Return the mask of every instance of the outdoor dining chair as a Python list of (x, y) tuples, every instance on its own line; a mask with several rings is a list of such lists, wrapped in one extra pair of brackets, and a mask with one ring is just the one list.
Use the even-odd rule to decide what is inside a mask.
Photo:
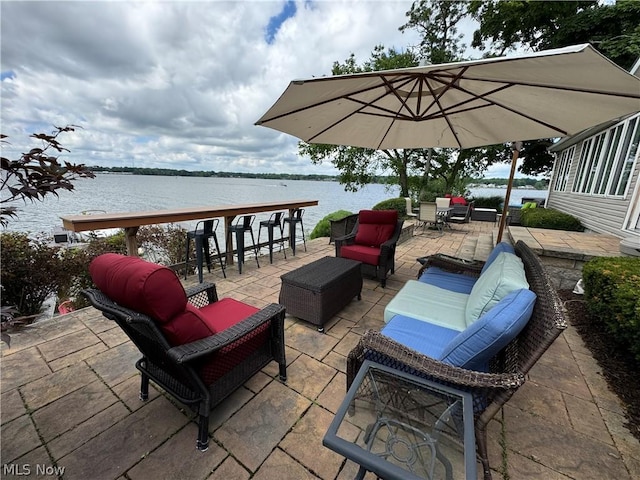
[(442, 233), (443, 229), (443, 224), (442, 220), (438, 214), (437, 209), (437, 204), (434, 202), (420, 202), (419, 209), (418, 219), (423, 229), (433, 227)]

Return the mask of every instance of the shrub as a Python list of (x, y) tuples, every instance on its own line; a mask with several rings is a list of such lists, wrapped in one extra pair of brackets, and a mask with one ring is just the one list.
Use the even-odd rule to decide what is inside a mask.
[[(144, 258), (152, 262), (167, 265), (175, 265), (185, 261), (186, 241), (186, 230), (178, 225), (169, 224), (165, 226), (155, 225), (144, 226), (140, 228), (137, 234), (138, 245), (141, 247)], [(195, 242), (192, 242), (191, 246), (190, 258), (195, 258)]]
[(345, 210), (338, 210), (327, 215), (317, 224), (313, 230), (310, 235), (310, 239), (322, 237), (330, 237), (330, 220), (339, 220), (353, 214), (352, 212)]
[(20, 316), (29, 316), (39, 314), (46, 299), (57, 291), (60, 274), (64, 273), (65, 269), (64, 264), (59, 254), (58, 248), (49, 247), (44, 240), (30, 239), (25, 233), (9, 232), (2, 232), (1, 237), (0, 261), (2, 265), (0, 275), (0, 283), (2, 287), (2, 305), (15, 307)]
[(591, 260), (585, 264), (582, 271), (585, 290), (585, 297), (589, 313), (594, 320), (601, 323), (619, 344), (630, 352), (640, 361), (640, 297), (638, 293), (640, 289), (640, 258), (626, 257), (604, 257)]
[(426, 184), (422, 184), (420, 189), (419, 200), (425, 202), (435, 202), (436, 197), (443, 197), (447, 189), (446, 183), (444, 179), (440, 178), (432, 178)]
[(405, 199), (401, 197), (402, 198), (395, 198), (384, 200), (373, 206), (371, 210), (394, 210), (398, 211), (399, 218), (407, 218), (406, 205)]
[(540, 208), (530, 208), (526, 209), (522, 209), (521, 216), (521, 224), (526, 227), (551, 229), (555, 230), (576, 231), (580, 232), (585, 230), (580, 221), (580, 220), (573, 216), (554, 209)]
[(474, 208), (493, 208), (498, 211), (502, 211), (502, 206), (504, 202), (504, 196), (491, 196), (489, 197), (471, 197), (467, 202), (474, 202)]

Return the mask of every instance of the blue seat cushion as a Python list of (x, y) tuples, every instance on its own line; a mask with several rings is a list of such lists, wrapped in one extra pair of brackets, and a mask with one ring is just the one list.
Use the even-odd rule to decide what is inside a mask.
[(429, 284), (455, 292), (459, 293), (470, 294), (474, 284), (477, 280), (477, 278), (470, 276), (447, 271), (438, 267), (429, 267), (420, 277), (418, 281), (424, 283)]
[(461, 332), (451, 329), (419, 320), (403, 315), (395, 315), (380, 332), (386, 336), (409, 348), (435, 359), (439, 359), (444, 349)]
[(513, 247), (509, 243), (505, 242), (499, 242), (493, 249), (490, 253), (481, 271), (481, 276), (497, 257), (501, 252), (507, 252), (515, 255), (515, 251)]
[(478, 371), (488, 371), (489, 360), (493, 357), (520, 333), (531, 317), (536, 299), (535, 293), (525, 288), (512, 291), (508, 294), (488, 311), (454, 338), (445, 347), (437, 359), (452, 365)]

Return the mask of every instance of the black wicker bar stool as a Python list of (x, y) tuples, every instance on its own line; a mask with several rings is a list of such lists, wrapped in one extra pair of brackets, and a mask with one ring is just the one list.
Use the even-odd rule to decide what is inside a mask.
[[(274, 242), (280, 243), (281, 250), (283, 251), (286, 260), (286, 251), (284, 243), (284, 237), (283, 220), (284, 212), (274, 212), (268, 220), (261, 221), (259, 224), (258, 245), (260, 245), (260, 241), (261, 231), (264, 226), (267, 230), (268, 236), (268, 243), (270, 263), (273, 263), (273, 248)], [(274, 240), (274, 230), (277, 226), (280, 232), (280, 238)]]
[(218, 219), (200, 220), (196, 225), (195, 230), (187, 232), (185, 266), (185, 278), (186, 280), (189, 269), (190, 243), (192, 239), (195, 240), (196, 261), (198, 272), (199, 283), (203, 283), (203, 255), (206, 262), (208, 270), (211, 273), (211, 260), (209, 240), (213, 237), (215, 245), (216, 253), (224, 277), (226, 278), (225, 267), (223, 263), (217, 238), (216, 231), (219, 223)]
[(236, 242), (238, 270), (241, 275), (242, 271), (242, 265), (244, 262), (244, 239), (247, 232), (250, 234), (255, 257), (258, 268), (260, 268), (258, 257), (258, 252), (252, 228), (253, 223), (255, 219), (255, 215), (245, 215), (238, 218), (235, 224), (231, 225), (227, 233), (229, 235), (235, 234)]
[(291, 217), (285, 217), (283, 221), (289, 224), (289, 236), (290, 244), (294, 257), (296, 253), (296, 228), (297, 224), (300, 224), (305, 252), (307, 251), (306, 247), (306, 243), (303, 222), (302, 218), (304, 214), (304, 209), (300, 208), (297, 208), (293, 210)]

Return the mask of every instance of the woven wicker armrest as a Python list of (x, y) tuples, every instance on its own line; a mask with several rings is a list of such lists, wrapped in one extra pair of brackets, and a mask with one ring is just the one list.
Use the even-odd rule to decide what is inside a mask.
[(217, 291), (215, 284), (205, 282), (205, 283), (198, 284), (185, 288), (185, 292), (187, 296), (188, 302), (197, 307), (200, 308), (214, 302), (218, 301)]
[(80, 292), (81, 294), (88, 298), (92, 305), (102, 311), (106, 317), (115, 321), (117, 316), (125, 318), (127, 322), (131, 323), (140, 322), (146, 322), (153, 321), (147, 316), (142, 314), (121, 306), (116, 303), (101, 291), (97, 289), (85, 289)]
[(354, 242), (356, 234), (355, 233), (351, 233), (346, 235), (338, 237), (335, 240), (336, 244), (341, 244), (339, 245), (346, 244), (350, 244)]
[(265, 323), (273, 322), (276, 332), (274, 335), (278, 335), (283, 331), (284, 323), (285, 308), (281, 305), (277, 304), (270, 304), (261, 310), (232, 326), (214, 335), (186, 344), (174, 347), (168, 350), (168, 355), (178, 363), (186, 363), (210, 354), (238, 340)]
[(440, 253), (426, 257), (424, 262), (418, 273), (419, 278), (427, 268), (434, 266), (450, 272), (463, 274), (475, 277), (479, 277), (485, 262), (474, 260), (468, 260), (459, 258), (444, 254)]
[(377, 354), (394, 360), (402, 370), (411, 372), (442, 383), (450, 384), (467, 391), (479, 390), (485, 394), (492, 390), (497, 391), (515, 390), (525, 382), (525, 376), (519, 373), (487, 373), (474, 371), (452, 366), (421, 354), (385, 336), (379, 332), (368, 330), (357, 345), (348, 355), (347, 372), (347, 384), (350, 385), (364, 360), (365, 352), (374, 352), (373, 357)]
[(340, 251), (342, 246), (347, 245), (353, 244), (355, 241), (355, 233), (350, 233), (350, 234), (335, 238), (334, 242), (335, 244), (335, 256), (340, 258)]
[(388, 258), (392, 256), (393, 254), (394, 248), (397, 242), (393, 239), (390, 239), (380, 245), (380, 256), (383, 258)]

